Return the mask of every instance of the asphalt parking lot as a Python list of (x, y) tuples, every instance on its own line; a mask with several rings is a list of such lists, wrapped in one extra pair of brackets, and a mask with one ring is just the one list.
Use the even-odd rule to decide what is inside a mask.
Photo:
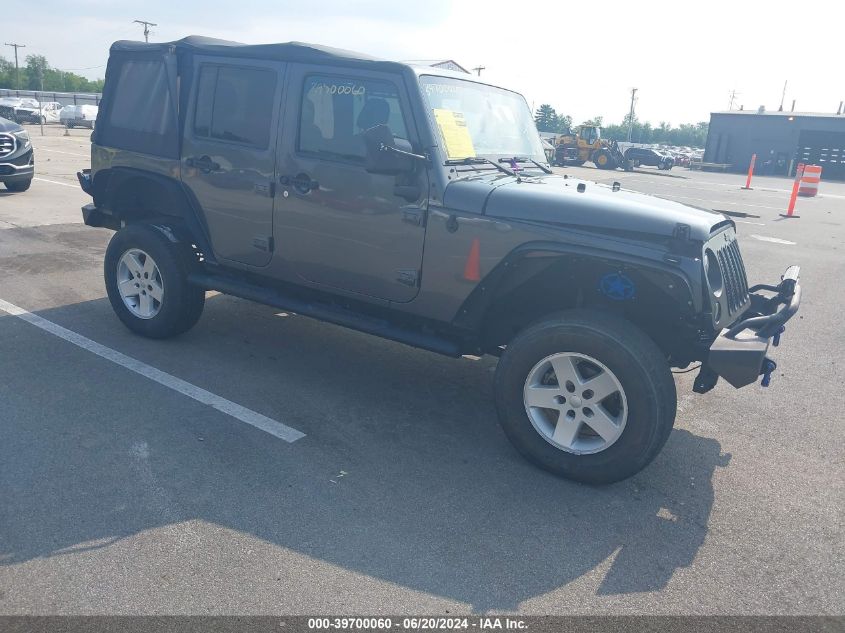
[[(742, 191), (745, 176), (645, 168), (629, 173), (570, 167), (565, 172), (743, 216), (735, 216), (750, 281), (775, 283), (789, 263), (802, 265), (803, 304), (774, 355), (779, 365), (771, 388), (718, 386), (705, 396), (691, 393), (694, 373), (676, 375), (680, 409), (671, 439), (652, 465), (626, 482), (599, 488), (570, 483), (537, 470), (516, 454), (497, 424), (492, 398), (493, 358), (453, 360), (222, 295), (210, 297), (200, 324), (178, 340), (150, 341), (131, 335), (112, 313), (102, 284), (102, 256), (112, 232), (82, 226), (79, 207), (90, 200), (77, 186), (74, 172), (88, 165), (88, 131), (48, 126), (46, 138), (31, 126), (37, 157), (37, 179), (23, 195), (0, 190), (0, 309), (0, 387), (0, 614), (443, 614), (505, 612), (532, 614), (841, 614), (845, 610), (843, 414), (845, 407), (841, 284), (845, 276), (845, 183), (822, 182), (819, 198), (798, 200), (800, 219), (782, 220), (791, 180), (756, 177), (753, 191)], [(102, 356), (108, 349), (247, 411), (241, 418)], [(242, 421), (252, 413), (306, 434), (291, 443)], [(12, 305), (40, 317), (39, 326), (8, 313)]]

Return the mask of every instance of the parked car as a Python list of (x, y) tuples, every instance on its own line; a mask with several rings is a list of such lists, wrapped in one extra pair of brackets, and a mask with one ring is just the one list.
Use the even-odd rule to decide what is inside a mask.
[(86, 127), (93, 130), (94, 129), (99, 107), (92, 105), (68, 105), (63, 108), (60, 113), (60, 122), (68, 128), (81, 127)]
[(643, 166), (653, 166), (663, 170), (670, 170), (674, 164), (674, 160), (671, 156), (650, 148), (630, 147), (625, 153), (625, 158), (632, 162), (634, 167)]
[(670, 436), (677, 408), (672, 368), (701, 362), (694, 391), (712, 390), (720, 376), (737, 388), (768, 379), (776, 366), (766, 353), (801, 303), (797, 267), (788, 268), (779, 284), (750, 293), (733, 221), (722, 213), (551, 173), (526, 100), (517, 93), (444, 69), (385, 61), (315, 45), (287, 44), (253, 46), (192, 37), (162, 45), (118, 41), (111, 48), (100, 117), (92, 138), (92, 168), (78, 174), (82, 189), (94, 199), (81, 210), (85, 224), (115, 230), (105, 254), (104, 275), (109, 301), (123, 325), (141, 336), (159, 339), (180, 335), (198, 323), (208, 289), (219, 291), (453, 357), (488, 354), (499, 357), (495, 378), (495, 404), (504, 432), (520, 452), (543, 469), (583, 482), (610, 483), (635, 474), (655, 457)]
[(30, 187), (34, 174), (34, 152), (27, 131), (18, 123), (0, 117), (0, 181), (9, 191), (18, 192), (26, 191)]
[(10, 121), (21, 122), (17, 113), (18, 109), (28, 110), (33, 108), (38, 110), (38, 101), (33, 98), (9, 97), (2, 97), (0, 100), (0, 116)]
[(33, 107), (32, 103), (25, 106), (20, 106), (15, 109), (16, 118), (18, 122), (43, 123), (60, 123), (60, 112), (64, 106), (57, 102), (43, 102), (39, 106), (37, 102)]

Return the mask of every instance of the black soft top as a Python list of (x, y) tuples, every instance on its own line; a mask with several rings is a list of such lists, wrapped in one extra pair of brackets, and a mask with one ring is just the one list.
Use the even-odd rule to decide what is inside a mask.
[(294, 42), (254, 45), (194, 35), (171, 42), (161, 43), (148, 43), (124, 40), (115, 42), (111, 47), (111, 53), (142, 53), (163, 52), (203, 54), (232, 57), (310, 63), (361, 64), (371, 66), (375, 69), (394, 70), (407, 65), (376, 58), (365, 54), (313, 44)]

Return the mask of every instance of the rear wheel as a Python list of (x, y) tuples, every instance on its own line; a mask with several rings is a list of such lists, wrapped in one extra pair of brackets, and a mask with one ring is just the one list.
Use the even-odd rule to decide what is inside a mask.
[(130, 225), (117, 232), (109, 243), (105, 256), (104, 275), (109, 300), (118, 317), (133, 332), (149, 338), (166, 338), (185, 332), (196, 324), (203, 310), (205, 294), (203, 289), (188, 284), (187, 277), (192, 255), (182, 244), (172, 242), (156, 229), (141, 225)]
[(656, 456), (668, 438), (674, 422), (676, 407), (675, 387), (668, 364), (657, 346), (640, 330), (625, 320), (599, 312), (569, 310), (523, 330), (507, 347), (500, 360), (496, 373), (496, 404), (501, 425), (514, 446), (533, 463), (556, 474), (585, 483), (601, 484), (619, 481), (640, 471)]
[(5, 185), (8, 190), (14, 192), (23, 192), (29, 189), (32, 182), (32, 178), (27, 180), (20, 180), (12, 182), (6, 182)]

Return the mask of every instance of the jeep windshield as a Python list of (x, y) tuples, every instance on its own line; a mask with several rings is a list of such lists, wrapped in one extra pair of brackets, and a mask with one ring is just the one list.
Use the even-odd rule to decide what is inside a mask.
[(451, 164), (484, 165), (486, 161), (472, 159), (477, 158), (490, 159), (497, 162), (501, 159), (516, 159), (521, 163), (533, 163), (546, 163), (546, 158), (529, 108), (524, 98), (517, 93), (472, 81), (439, 76), (425, 75), (420, 77), (420, 83), (440, 136), (446, 160)]

